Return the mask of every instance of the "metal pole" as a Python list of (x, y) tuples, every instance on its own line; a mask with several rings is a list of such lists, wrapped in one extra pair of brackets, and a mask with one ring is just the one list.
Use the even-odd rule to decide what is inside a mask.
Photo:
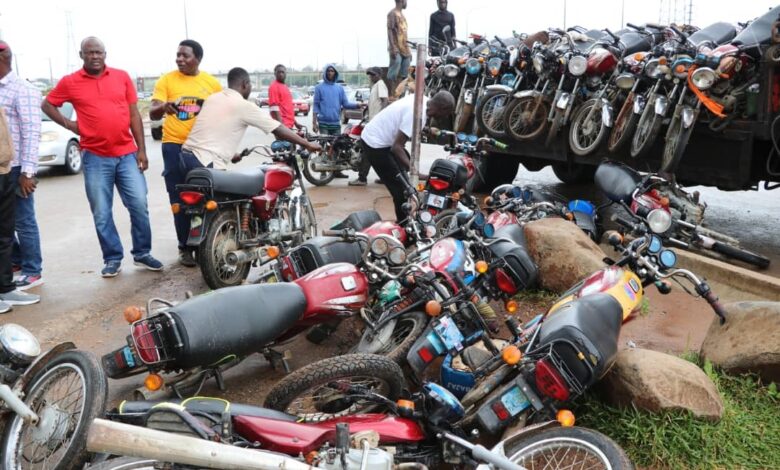
[(184, 19), (185, 31), (185, 38), (189, 40), (188, 28), (187, 13), (186, 4), (186, 0), (183, 0)]
[(423, 44), (418, 44), (417, 49), (417, 61), (415, 69), (415, 88), (413, 116), (412, 145), (410, 168), (412, 186), (416, 188), (419, 180), (419, 167), (421, 144), (422, 120), (422, 114), (424, 91), (424, 72), (427, 47)]

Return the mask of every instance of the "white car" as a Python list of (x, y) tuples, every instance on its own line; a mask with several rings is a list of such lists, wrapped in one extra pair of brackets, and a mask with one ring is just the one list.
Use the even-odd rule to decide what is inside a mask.
[[(39, 148), (39, 166), (63, 166), (67, 174), (79, 174), (82, 169), (82, 161), (78, 135), (56, 124), (44, 114), (42, 114), (41, 132)], [(65, 103), (58, 109), (67, 119), (76, 120), (76, 113), (70, 103)]]

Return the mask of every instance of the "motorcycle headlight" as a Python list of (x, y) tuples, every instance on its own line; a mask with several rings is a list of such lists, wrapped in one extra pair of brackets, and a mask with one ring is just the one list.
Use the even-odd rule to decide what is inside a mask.
[(500, 58), (494, 57), (488, 61), (487, 67), (488, 71), (493, 77), (497, 77), (500, 72), (502, 61)]
[(662, 234), (666, 232), (671, 228), (672, 222), (671, 215), (667, 211), (660, 209), (654, 209), (648, 214), (647, 219), (648, 224), (652, 232), (659, 234)]
[(459, 69), (456, 65), (452, 64), (448, 64), (444, 66), (443, 72), (444, 76), (451, 79), (457, 77), (459, 73)]
[(8, 323), (0, 327), (0, 346), (9, 357), (12, 362), (19, 365), (29, 365), (41, 352), (40, 345), (36, 338), (26, 329), (18, 324)]
[(537, 74), (541, 74), (543, 70), (543, 66), (544, 62), (543, 57), (541, 54), (535, 54), (532, 60), (534, 69)]
[(616, 86), (621, 89), (630, 90), (634, 85), (635, 81), (635, 77), (630, 74), (620, 74), (616, 79)]
[(439, 78), (443, 78), (445, 68), (440, 66), (436, 68), (434, 74)]
[(649, 60), (645, 66), (645, 73), (648, 77), (656, 79), (661, 74), (660, 61), (657, 59)]
[(42, 132), (40, 136), (40, 142), (51, 142), (56, 141), (58, 137), (58, 133), (55, 131), (45, 131), (47, 132)]
[(585, 73), (587, 66), (587, 59), (582, 56), (574, 56), (569, 59), (568, 64), (568, 69), (570, 73), (574, 76), (579, 76)]
[(514, 74), (508, 73), (507, 73), (502, 76), (501, 80), (501, 84), (507, 86), (512, 86), (514, 83), (516, 78)]
[(715, 72), (710, 68), (706, 67), (702, 67), (695, 70), (691, 75), (691, 80), (694, 85), (701, 90), (706, 90), (710, 88), (715, 82), (717, 78)]
[(481, 64), (478, 59), (474, 58), (469, 58), (465, 64), (466, 72), (471, 75), (477, 75), (481, 70)]
[(388, 253), (390, 247), (388, 241), (382, 237), (375, 237), (371, 242), (371, 252), (376, 256), (383, 256)]
[(401, 247), (396, 247), (389, 251), (388, 260), (394, 265), (398, 266), (404, 264), (407, 258), (406, 251)]

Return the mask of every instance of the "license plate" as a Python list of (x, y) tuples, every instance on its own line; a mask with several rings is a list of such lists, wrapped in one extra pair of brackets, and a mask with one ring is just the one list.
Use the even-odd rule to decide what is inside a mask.
[(128, 346), (125, 347), (117, 351), (112, 355), (105, 358), (106, 364), (103, 366), (110, 370), (124, 370), (135, 366), (135, 361), (132, 352)]
[(447, 317), (443, 317), (438, 323), (434, 325), (434, 330), (444, 344), (445, 348), (449, 351), (459, 351), (463, 349), (463, 342), (465, 338), (451, 318)]
[(569, 99), (570, 99), (570, 95), (566, 94), (561, 96), (558, 100), (556, 105), (558, 109), (565, 110), (568, 105)]
[(465, 103), (470, 105), (473, 104), (474, 99), (474, 95), (472, 90), (467, 90), (465, 94), (464, 99)]
[(203, 210), (201, 207), (193, 206), (186, 206), (184, 209), (184, 213), (188, 215), (202, 214)]
[(443, 196), (441, 196), (433, 194), (429, 194), (427, 204), (430, 206), (435, 207), (440, 209), (444, 208), (446, 202), (446, 198)]
[(530, 402), (518, 387), (514, 386), (501, 397), (501, 401), (509, 413), (513, 416), (517, 415), (529, 406), (530, 406)]

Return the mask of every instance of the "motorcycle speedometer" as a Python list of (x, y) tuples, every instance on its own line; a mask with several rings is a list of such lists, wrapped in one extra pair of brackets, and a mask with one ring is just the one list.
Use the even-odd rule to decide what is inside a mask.
[(467, 138), (468, 142), (472, 144), (476, 144), (478, 140), (478, 136), (476, 135), (468, 135)]
[(433, 219), (433, 217), (431, 213), (426, 211), (420, 211), (420, 212), (418, 217), (421, 223), (427, 224), (431, 223)]
[(654, 254), (658, 253), (663, 247), (662, 241), (661, 241), (660, 237), (653, 235), (652, 234), (648, 250), (649, 253)]
[(388, 253), (390, 247), (388, 242), (383, 236), (378, 236), (371, 241), (371, 251), (373, 255), (379, 256), (383, 256)]
[(394, 265), (399, 266), (405, 263), (407, 258), (406, 251), (401, 247), (396, 247), (391, 249), (388, 256), (389, 261)]
[(677, 256), (675, 252), (669, 249), (665, 249), (660, 252), (658, 256), (659, 264), (665, 269), (669, 269), (675, 266), (677, 261)]
[(20, 365), (26, 365), (31, 363), (41, 352), (40, 345), (35, 336), (22, 326), (13, 323), (9, 323), (0, 327), (0, 346), (13, 362)]
[(465, 142), (467, 139), (467, 134), (463, 132), (460, 132), (456, 134), (456, 137), (459, 142)]

